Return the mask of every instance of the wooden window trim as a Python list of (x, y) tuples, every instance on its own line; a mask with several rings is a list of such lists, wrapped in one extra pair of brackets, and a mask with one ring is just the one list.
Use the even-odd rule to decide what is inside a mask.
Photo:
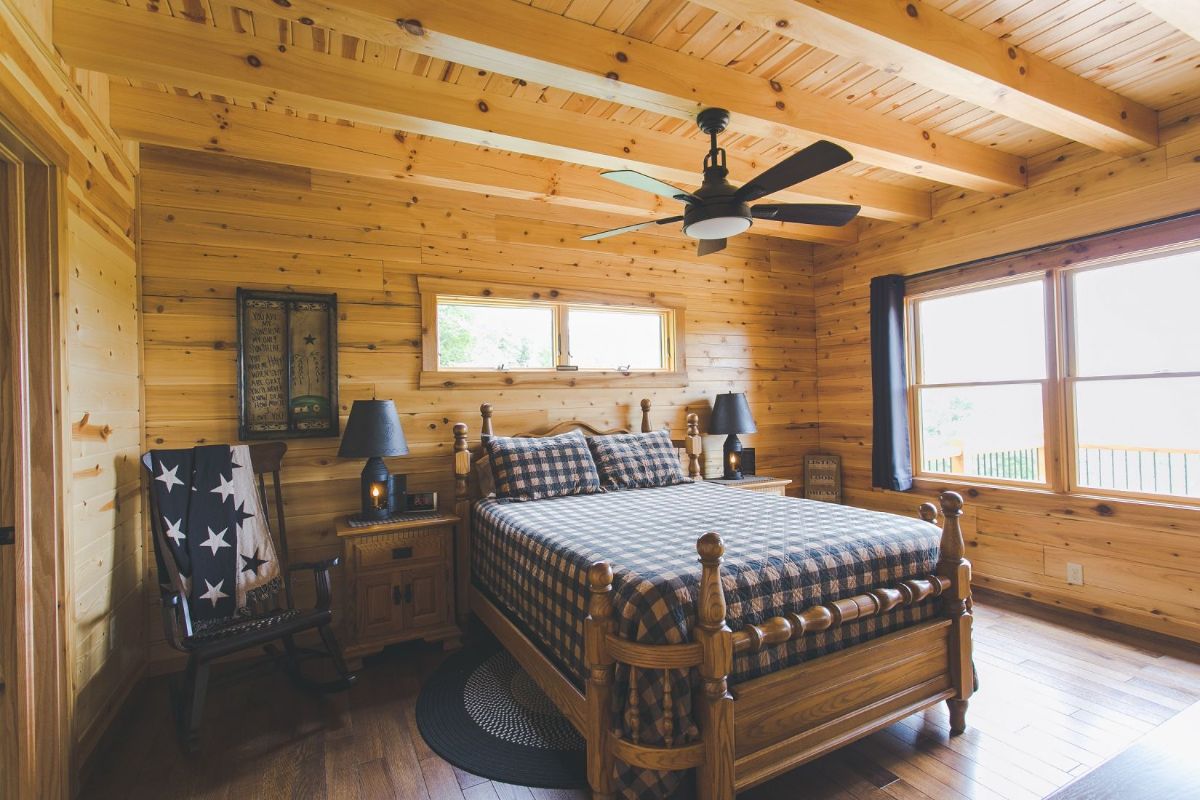
[[(906, 286), (906, 318), (909, 423), (914, 488), (925, 490), (942, 489), (949, 483), (983, 489), (998, 489), (1093, 500), (1130, 501), (1165, 507), (1193, 509), (1200, 507), (1200, 498), (1079, 485), (1077, 475), (1074, 387), (1084, 381), (1141, 378), (1200, 377), (1200, 372), (1184, 372), (1091, 376), (1077, 376), (1074, 361), (1074, 323), (1070, 284), (1073, 273), (1147, 260), (1175, 252), (1200, 251), (1200, 223), (1196, 214), (1019, 253), (966, 264), (910, 278)], [(919, 384), (920, 356), (916, 339), (915, 306), (921, 300), (976, 291), (1026, 279), (1039, 272), (1045, 277), (1047, 372), (1043, 397), (1046, 473), (1045, 484), (921, 471), (918, 391), (933, 384)], [(975, 382), (980, 385), (1006, 385), (1039, 382), (1022, 380)]]
[[(459, 386), (498, 388), (517, 386), (536, 388), (591, 386), (683, 387), (689, 383), (686, 368), (686, 304), (684, 295), (658, 292), (632, 293), (551, 288), (543, 289), (515, 284), (470, 282), (429, 276), (417, 276), (422, 325), (422, 366), (419, 378), (419, 387), (443, 389)], [(440, 296), (486, 301), (507, 300), (522, 304), (547, 305), (555, 308), (555, 369), (503, 370), (474, 371), (440, 369), (438, 363), (437, 301)], [(571, 307), (653, 310), (664, 311), (664, 353), (670, 368), (657, 370), (558, 370), (557, 365), (566, 365), (569, 351), (567, 316)]]

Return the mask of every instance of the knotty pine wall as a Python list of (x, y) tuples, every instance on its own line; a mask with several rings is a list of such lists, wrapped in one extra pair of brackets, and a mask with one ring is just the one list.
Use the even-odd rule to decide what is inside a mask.
[[(1163, 112), (1162, 147), (1129, 159), (1115, 159), (1079, 146), (1066, 147), (1030, 161), (1030, 189), (1004, 198), (954, 190), (935, 195), (935, 218), (909, 227), (869, 225), (857, 246), (817, 249), (816, 292), (820, 448), (842, 455), (848, 503), (907, 514), (936, 490), (928, 485), (910, 494), (871, 489), (871, 393), (869, 335), (869, 279), (881, 274), (913, 274), (1190, 211), (1200, 206), (1200, 120), (1191, 119), (1198, 107), (1182, 107)], [(967, 497), (965, 524), (976, 585), (1190, 639), (1200, 640), (1200, 509), (1091, 499), (1036, 492), (951, 486)], [(1071, 586), (1064, 580), (1067, 560), (1083, 564), (1085, 585)]]
[(144, 598), (145, 555), (142, 538), (141, 477), (137, 464), (142, 441), (138, 291), (135, 214), (135, 164), (108, 127), (107, 78), (67, 68), (51, 48), (51, 4), (45, 0), (0, 0), (0, 49), (5, 53), (0, 75), (0, 112), (26, 136), (53, 143), (65, 182), (65, 227), (58, 243), (67, 267), (62, 283), (67, 424), (71, 424), (70, 474), (65, 477), (71, 508), (68, 530), (62, 532), (66, 563), (67, 647), (69, 660), (71, 750), (76, 764), (88, 755), (111, 718), (143, 671), (146, 661)]
[[(142, 147), (142, 281), (145, 339), (146, 446), (177, 447), (237, 440), (235, 287), (337, 292), (339, 307), (339, 388), (343, 421), (354, 398), (394, 398), (400, 411), (412, 454), (389, 462), (393, 470), (408, 473), (411, 487), (451, 493), (452, 425), (465, 420), (477, 437), (479, 403), (494, 402), (497, 433), (512, 433), (578, 417), (601, 426), (637, 425), (639, 398), (654, 399), (653, 422), (681, 433), (688, 410), (706, 412), (718, 391), (746, 390), (760, 431), (744, 441), (757, 448), (761, 473), (800, 479), (803, 454), (816, 448), (815, 352), (810, 247), (798, 242), (739, 236), (724, 253), (696, 260), (691, 240), (636, 235), (598, 244), (578, 242), (578, 215), (537, 204), (431, 189), (406, 190), (395, 183), (177, 150)], [(534, 286), (686, 294), (687, 387), (641, 388), (635, 378), (609, 387), (536, 389), (518, 387), (419, 389), (420, 324), (415, 277), (422, 274), (479, 282), (498, 281)], [(356, 510), (361, 462), (336, 459), (337, 439), (289, 440), (284, 489), (293, 558), (307, 560), (340, 552), (332, 528), (336, 516)], [(166, 667), (170, 652), (157, 645), (151, 657)], [(554, 218), (530, 220), (530, 213)]]

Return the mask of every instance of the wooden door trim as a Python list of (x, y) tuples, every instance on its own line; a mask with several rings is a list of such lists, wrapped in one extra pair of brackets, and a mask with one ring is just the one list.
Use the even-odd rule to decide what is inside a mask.
[(0, 118), (0, 158), (12, 166), (17, 238), (10, 281), (10, 307), (15, 359), (13, 364), (15, 523), (16, 671), (14, 685), (18, 735), (17, 790), (18, 797), (64, 798), (70, 790), (70, 703), (66, 622), (71, 608), (67, 583), (69, 565), (66, 538), (69, 501), (65, 473), (70, 444), (61, 406), (66, 396), (65, 373), (62, 367), (65, 268), (63, 245), (66, 235), (64, 176), (58, 165), (46, 158), (16, 130)]

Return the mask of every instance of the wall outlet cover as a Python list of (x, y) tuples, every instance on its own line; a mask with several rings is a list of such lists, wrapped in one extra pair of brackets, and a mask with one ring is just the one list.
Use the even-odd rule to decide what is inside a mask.
[(1084, 585), (1083, 567), (1081, 564), (1068, 562), (1066, 568), (1066, 579), (1068, 584), (1073, 585)]

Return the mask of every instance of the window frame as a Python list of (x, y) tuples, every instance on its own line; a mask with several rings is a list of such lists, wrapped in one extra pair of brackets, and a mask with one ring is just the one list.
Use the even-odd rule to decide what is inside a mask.
[[(1178, 221), (1169, 221), (1099, 238), (1101, 255), (1080, 261), (1077, 246), (1067, 243), (1025, 255), (1013, 256), (914, 277), (908, 282), (905, 301), (906, 372), (912, 475), (919, 486), (937, 487), (950, 482), (973, 487), (1010, 489), (1104, 499), (1144, 501), (1158, 505), (1200, 507), (1200, 498), (1140, 491), (1080, 485), (1074, 388), (1081, 382), (1122, 379), (1200, 377), (1200, 372), (1174, 372), (1122, 375), (1078, 376), (1075, 361), (1077, 348), (1071, 277), (1079, 272), (1140, 262), (1175, 253), (1200, 252), (1200, 240), (1195, 240), (1194, 226), (1188, 239), (1163, 242), (1160, 228), (1170, 235)], [(1043, 423), (1045, 443), (1045, 483), (924, 471), (921, 450), (919, 389), (943, 384), (920, 384), (919, 323), (915, 309), (921, 300), (984, 290), (1016, 282), (1033, 280), (1039, 273), (1044, 284), (1047, 358), (1047, 376), (1043, 382)], [(979, 382), (975, 385), (1011, 385), (1037, 382), (1029, 380)], [(1126, 237), (1151, 240), (1133, 249), (1123, 241)], [(1104, 249), (1114, 250), (1110, 255), (1101, 254)], [(955, 383), (946, 386), (972, 385)]]
[[(958, 286), (927, 291), (905, 297), (907, 397), (913, 477), (943, 481), (950, 479), (989, 485), (1048, 490), (1057, 490), (1060, 486), (1057, 478), (1059, 458), (1058, 438), (1055, 433), (1056, 419), (1051, 415), (1056, 406), (1054, 385), (1058, 372), (1054, 349), (1053, 276), (1048, 272), (1039, 277), (1034, 273), (1007, 276)], [(922, 301), (966, 295), (1021, 283), (1032, 283), (1041, 280), (1043, 291), (1046, 351), (1044, 378), (938, 383), (924, 383), (920, 343), (919, 306)], [(921, 405), (919, 401), (922, 389), (1041, 385), (1044, 464), (1043, 482), (927, 471), (923, 470)]]
[[(417, 276), (422, 328), (422, 357), (419, 384), (421, 388), (448, 388), (456, 386), (589, 386), (622, 385), (686, 387), (685, 323), (686, 305), (683, 295), (649, 291), (643, 294), (556, 288), (545, 289), (513, 284), (455, 280), (429, 276)], [(438, 360), (438, 302), (451, 299), (464, 304), (548, 307), (553, 308), (554, 368), (483, 369), (442, 367)], [(665, 367), (656, 369), (576, 369), (569, 365), (569, 314), (571, 309), (654, 312), (661, 316), (661, 350)]]

